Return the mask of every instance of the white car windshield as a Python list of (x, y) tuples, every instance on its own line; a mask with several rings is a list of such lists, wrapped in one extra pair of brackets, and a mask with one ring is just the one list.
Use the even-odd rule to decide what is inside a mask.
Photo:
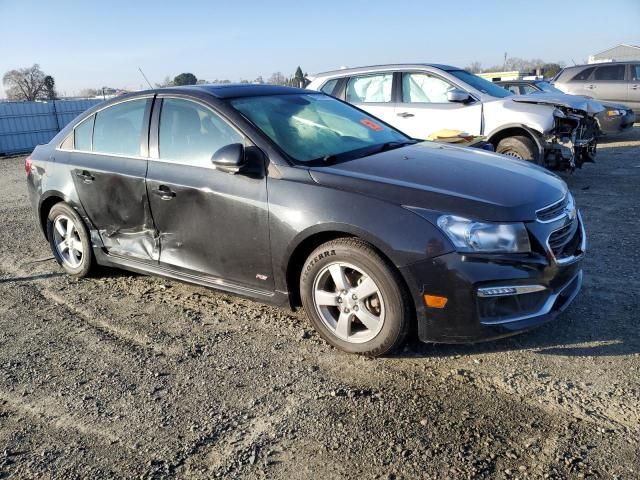
[(485, 94), (495, 97), (504, 98), (512, 95), (512, 93), (504, 88), (478, 76), (464, 70), (449, 70), (447, 72), (473, 88)]

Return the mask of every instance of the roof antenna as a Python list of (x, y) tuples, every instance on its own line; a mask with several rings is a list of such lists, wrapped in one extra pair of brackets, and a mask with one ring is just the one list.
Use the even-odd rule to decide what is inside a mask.
[(573, 65), (577, 65), (577, 64), (573, 58), (570, 60), (575, 64)]
[(144, 79), (147, 83), (149, 86), (149, 88), (153, 89), (152, 85), (151, 84), (142, 70), (140, 66), (139, 68), (138, 68)]

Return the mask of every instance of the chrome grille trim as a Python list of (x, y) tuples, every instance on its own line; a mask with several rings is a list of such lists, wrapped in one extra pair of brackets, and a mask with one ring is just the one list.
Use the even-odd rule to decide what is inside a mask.
[(536, 210), (536, 218), (539, 223), (551, 223), (561, 219), (567, 215), (566, 211), (568, 206), (573, 204), (573, 200), (570, 193), (566, 193), (564, 197), (557, 201), (540, 209)]

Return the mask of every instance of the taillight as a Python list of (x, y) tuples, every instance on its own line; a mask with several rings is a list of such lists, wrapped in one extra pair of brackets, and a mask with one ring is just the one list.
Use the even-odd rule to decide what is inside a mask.
[(30, 155), (26, 157), (25, 162), (25, 171), (28, 176), (31, 172), (32, 168), (32, 160)]

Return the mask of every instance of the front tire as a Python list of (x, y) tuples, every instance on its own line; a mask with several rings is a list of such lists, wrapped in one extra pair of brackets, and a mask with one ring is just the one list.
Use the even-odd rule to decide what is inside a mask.
[(94, 259), (89, 235), (85, 225), (78, 213), (68, 204), (63, 201), (54, 205), (50, 211), (47, 220), (47, 236), (49, 240), (50, 246), (56, 260), (68, 274), (78, 277), (84, 277), (88, 275), (93, 265)]
[(539, 153), (536, 144), (529, 138), (525, 136), (514, 136), (502, 139), (498, 144), (496, 148), (496, 152), (517, 158), (523, 160), (530, 161), (537, 164), (539, 163)]
[(300, 289), (303, 306), (314, 327), (327, 342), (343, 351), (371, 356), (379, 356), (390, 352), (402, 345), (409, 329), (411, 315), (410, 300), (400, 276), (393, 266), (370, 245), (362, 240), (351, 238), (344, 238), (325, 243), (312, 252), (304, 264), (300, 281)]

